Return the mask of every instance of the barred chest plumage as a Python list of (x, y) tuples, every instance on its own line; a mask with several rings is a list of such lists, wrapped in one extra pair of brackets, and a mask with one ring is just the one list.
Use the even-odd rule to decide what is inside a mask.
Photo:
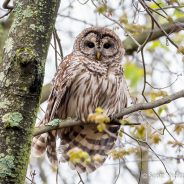
[[(58, 110), (58, 114), (60, 118), (64, 119), (68, 117), (75, 118), (79, 119), (83, 121), (86, 121), (88, 114), (93, 113), (97, 107), (103, 108), (107, 114), (112, 116), (113, 114), (118, 113), (124, 108), (124, 104), (126, 104), (126, 99), (125, 90), (126, 84), (122, 72), (122, 68), (120, 64), (111, 62), (109, 65), (94, 61), (90, 61), (84, 57), (78, 55), (78, 59), (73, 62), (78, 71), (80, 67), (80, 71), (76, 77), (70, 88), (67, 92), (64, 103), (62, 105)], [(59, 113), (62, 112), (62, 114)]]
[[(56, 118), (64, 120), (69, 117), (78, 119), (85, 122), (89, 114), (94, 112), (97, 107), (100, 107), (104, 109), (107, 115), (111, 116), (121, 111), (127, 104), (127, 87), (124, 79), (120, 62), (124, 53), (124, 49), (121, 41), (117, 35), (112, 31), (106, 28), (91, 27), (86, 29), (76, 38), (73, 49), (73, 52), (65, 57), (59, 67), (53, 82), (53, 88), (49, 98), (46, 112), (43, 121), (36, 126), (41, 126)], [(108, 124), (106, 127), (106, 131), (99, 131), (94, 123), (88, 125), (83, 124), (43, 134), (34, 138), (32, 145), (32, 150), (37, 154), (42, 155), (46, 149), (49, 160), (56, 165), (59, 162), (68, 162), (71, 168), (76, 170), (79, 172), (92, 172), (102, 165), (106, 159), (109, 151), (113, 148), (118, 135), (119, 125)], [(75, 149), (84, 151), (89, 157), (88, 163), (81, 159), (74, 163), (70, 158), (69, 153), (77, 150)], [(59, 137), (59, 144), (57, 148), (56, 144), (56, 138)], [(95, 161), (96, 156), (99, 161)]]

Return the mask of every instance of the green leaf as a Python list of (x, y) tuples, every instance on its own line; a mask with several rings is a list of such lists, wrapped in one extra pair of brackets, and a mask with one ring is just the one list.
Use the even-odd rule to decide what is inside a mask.
[(183, 16), (183, 12), (181, 12), (175, 9), (173, 15), (174, 16), (177, 18), (182, 18)]
[(151, 52), (155, 50), (157, 48), (161, 48), (165, 50), (168, 50), (168, 47), (164, 45), (158, 40), (154, 41), (152, 41), (150, 47), (149, 46), (148, 51), (152, 51)]
[(96, 11), (101, 14), (105, 13), (106, 12), (108, 8), (106, 4), (104, 4), (96, 8)]
[(140, 68), (133, 63), (129, 63), (129, 62), (125, 64), (124, 67), (125, 71), (124, 69), (124, 74), (126, 79), (130, 80), (130, 87), (135, 88), (140, 80), (142, 79), (143, 75), (143, 70), (144, 69)]

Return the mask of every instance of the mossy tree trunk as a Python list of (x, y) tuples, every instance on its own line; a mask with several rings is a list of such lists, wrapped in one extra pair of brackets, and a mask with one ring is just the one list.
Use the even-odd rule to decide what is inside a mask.
[(9, 29), (11, 25), (13, 20), (13, 16), (11, 16), (5, 21), (0, 21), (0, 66), (1, 68), (2, 60), (2, 55), (3, 51), (4, 43), (7, 37)]
[(0, 184), (23, 184), (24, 182), (29, 158), (33, 127), (36, 117), (44, 74), (44, 67), (48, 49), (57, 13), (59, 6), (60, 0), (16, 0), (16, 6), (13, 11), (14, 15), (14, 20), (9, 32), (8, 38), (6, 41), (3, 56), (3, 65), (0, 69)]

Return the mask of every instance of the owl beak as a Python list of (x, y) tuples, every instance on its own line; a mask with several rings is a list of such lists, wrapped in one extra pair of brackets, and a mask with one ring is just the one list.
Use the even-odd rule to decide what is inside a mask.
[(96, 53), (96, 59), (99, 60), (101, 59), (101, 53), (102, 52), (98, 51)]

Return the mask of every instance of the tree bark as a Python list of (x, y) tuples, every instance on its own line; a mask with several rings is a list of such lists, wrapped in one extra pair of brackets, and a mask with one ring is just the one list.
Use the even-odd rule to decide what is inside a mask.
[(13, 20), (13, 16), (11, 16), (5, 21), (1, 21), (0, 24), (0, 68), (2, 64), (2, 56), (4, 44), (5, 40), (7, 39), (8, 33), (9, 30)]
[(60, 0), (17, 0), (14, 11), (15, 17), (12, 25), (10, 29), (8, 38), (6, 41), (3, 56), (3, 65), (0, 69), (0, 184), (22, 184), (24, 183), (30, 151), (30, 147), (32, 138), (32, 133), (39, 103), (40, 94), (44, 75), (44, 68), (49, 44), (59, 6)]

